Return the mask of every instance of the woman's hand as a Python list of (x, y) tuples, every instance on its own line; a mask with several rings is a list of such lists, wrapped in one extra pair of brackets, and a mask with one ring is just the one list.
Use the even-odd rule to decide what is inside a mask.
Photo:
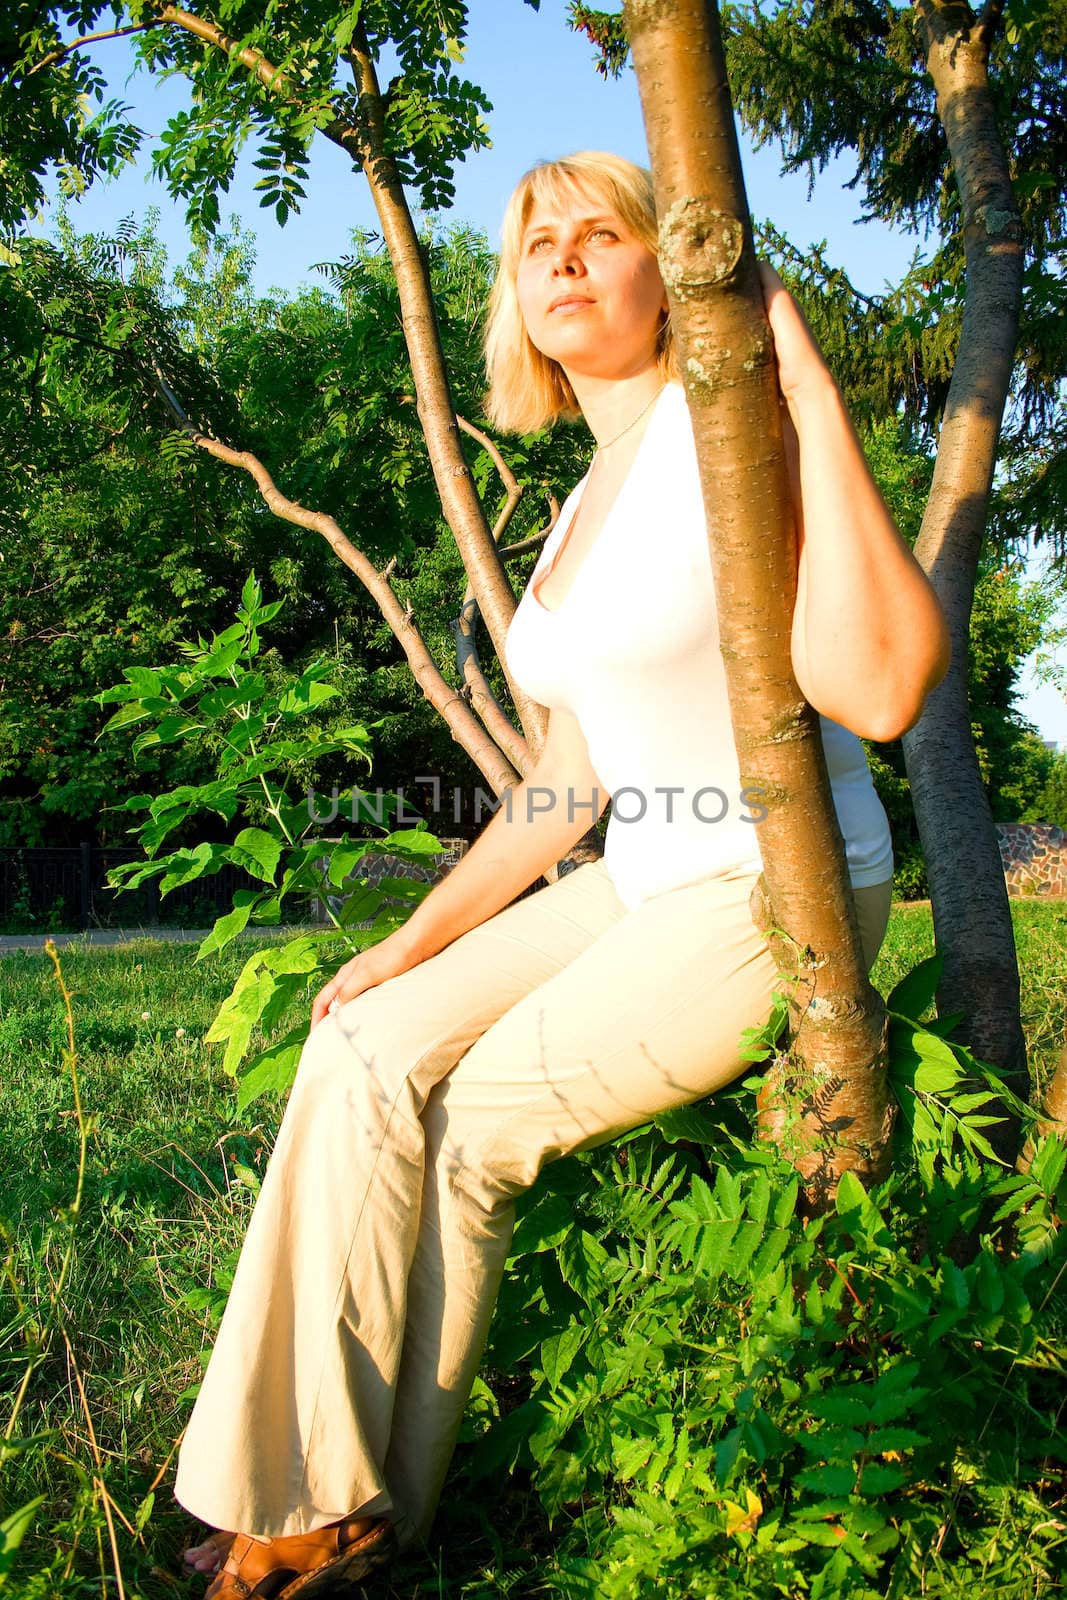
[(331, 980), (319, 992), (313, 1000), (310, 1029), (314, 1029), (335, 1002), (338, 1006), (356, 997), (365, 990), (378, 985), (418, 964), (421, 959), (403, 937), (404, 929), (398, 929), (378, 944), (358, 954), (343, 965)]
[(799, 306), (773, 267), (760, 259), (758, 270), (764, 302), (774, 341), (780, 388), (793, 414), (795, 401), (813, 387), (833, 386), (834, 380)]

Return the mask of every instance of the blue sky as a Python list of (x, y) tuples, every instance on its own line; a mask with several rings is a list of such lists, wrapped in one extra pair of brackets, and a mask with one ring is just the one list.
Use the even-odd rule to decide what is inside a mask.
[[(517, 0), (471, 0), (467, 55), (461, 71), (484, 89), (494, 108), (488, 119), (492, 145), (456, 168), (456, 200), (450, 216), (483, 230), (495, 246), (504, 203), (519, 174), (535, 161), (584, 148), (610, 149), (644, 163), (647, 152), (635, 77), (628, 67), (620, 80), (604, 81), (592, 69), (592, 46), (565, 28), (566, 0), (542, 0), (539, 13)], [(801, 248), (822, 239), (859, 289), (874, 293), (899, 276), (923, 241), (876, 223), (861, 224), (859, 192), (844, 187), (854, 170), (848, 161), (833, 162), (818, 176), (810, 196), (806, 177), (783, 177), (778, 152), (769, 146), (758, 152), (742, 142), (749, 207), (756, 218), (768, 218)], [(233, 211), (258, 235), (257, 288), (294, 291), (301, 282), (323, 282), (312, 269), (315, 262), (336, 260), (348, 250), (351, 229), (376, 226), (365, 183), (336, 148), (321, 139), (314, 153), (306, 206), (282, 228), (259, 204), (251, 151), (240, 166), (230, 195), (220, 197), (224, 222)], [(171, 201), (144, 157), (108, 186), (97, 186), (71, 208), (73, 225), (81, 231), (106, 231), (128, 213), (141, 218), (150, 204), (160, 207), (160, 234), (174, 261), (186, 253), (188, 237), (179, 205)], [(158, 135), (170, 115), (187, 104), (187, 90), (178, 79), (157, 83), (142, 72), (133, 73), (133, 41), (115, 40), (91, 47), (115, 94), (134, 108), (134, 118), (150, 137)], [(1034, 684), (1023, 708), (1045, 737), (1067, 743), (1067, 700), (1057, 690)], [(1031, 561), (1031, 575), (1039, 576), (1041, 564)]]

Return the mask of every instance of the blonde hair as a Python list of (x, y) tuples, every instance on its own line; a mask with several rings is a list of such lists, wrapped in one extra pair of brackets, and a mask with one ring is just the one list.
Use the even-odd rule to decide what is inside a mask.
[[(654, 256), (657, 251), (658, 233), (651, 173), (626, 159), (606, 152), (584, 151), (558, 160), (540, 162), (522, 176), (508, 203), (503, 222), (499, 267), (490, 295), (484, 338), (484, 352), (489, 385), (484, 411), (494, 426), (506, 432), (532, 433), (562, 418), (573, 420), (582, 415), (573, 390), (561, 365), (535, 348), (527, 334), (518, 301), (516, 282), (522, 237), (533, 210), (538, 204), (557, 205), (580, 194), (604, 203)], [(663, 381), (681, 379), (669, 317), (658, 333), (657, 364)]]

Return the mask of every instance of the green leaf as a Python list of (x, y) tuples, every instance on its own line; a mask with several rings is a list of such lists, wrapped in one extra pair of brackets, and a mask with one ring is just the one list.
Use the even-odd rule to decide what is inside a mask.
[(566, 1195), (549, 1193), (518, 1221), (513, 1235), (509, 1260), (555, 1248), (575, 1226), (573, 1205)]
[(855, 1468), (851, 1466), (826, 1464), (820, 1466), (802, 1469), (795, 1474), (795, 1482), (801, 1487), (816, 1493), (835, 1497), (850, 1495), (854, 1490), (856, 1479)]
[(963, 1077), (963, 1070), (951, 1046), (936, 1035), (915, 1025), (912, 1020), (890, 1013), (890, 1077), (895, 1084), (908, 1086), (920, 1093), (941, 1094), (951, 1090)]
[(807, 1404), (812, 1416), (837, 1425), (862, 1427), (869, 1422), (872, 1401), (863, 1390), (857, 1388), (846, 1390), (840, 1389), (812, 1397)]
[(409, 829), (391, 833), (375, 843), (375, 849), (397, 854), (402, 860), (405, 851), (420, 855), (441, 854), (444, 849), (441, 840), (431, 833), (422, 829)]
[(47, 1496), (43, 1494), (36, 1497), (0, 1521), (0, 1587), (4, 1584), (14, 1563), (15, 1554), (23, 1539), (33, 1523), (35, 1514), (46, 1501)]
[(244, 610), (249, 613), (259, 606), (261, 599), (261, 590), (253, 570), (246, 579), (241, 592), (241, 603)]
[(561, 1241), (558, 1250), (558, 1262), (564, 1281), (582, 1297), (586, 1304), (594, 1305), (606, 1286), (604, 1269), (609, 1259), (607, 1252), (594, 1236), (579, 1226), (573, 1226)]
[(199, 946), (196, 957), (198, 961), (222, 948), (244, 930), (259, 896), (257, 891), (248, 890), (235, 893), (235, 909), (217, 919), (211, 930)]
[(540, 1355), (542, 1369), (550, 1386), (554, 1389), (572, 1365), (588, 1336), (588, 1329), (578, 1324), (573, 1324), (551, 1338), (542, 1345)]
[(1040, 1186), (1044, 1194), (1051, 1199), (1055, 1196), (1067, 1166), (1067, 1145), (1062, 1138), (1051, 1134), (1038, 1139), (1030, 1168), (1030, 1175)]
[(261, 828), (249, 827), (240, 831), (227, 853), (227, 859), (269, 884), (273, 885), (283, 843), (274, 835)]
[(296, 684), (292, 685), (278, 699), (278, 709), (284, 716), (298, 716), (312, 710), (340, 693), (338, 687), (311, 679), (309, 669)]
[(295, 1076), (304, 1045), (308, 1037), (308, 1025), (304, 1023), (295, 1028), (287, 1035), (256, 1056), (238, 1080), (236, 1113), (239, 1117), (253, 1101), (262, 1095), (270, 1093), (282, 1095), (288, 1090)]
[(176, 888), (205, 876), (216, 874), (228, 859), (227, 847), (208, 843), (202, 843), (191, 848), (175, 851), (169, 858), (170, 868), (160, 882), (160, 892), (163, 896)]
[(899, 1488), (907, 1481), (907, 1474), (899, 1466), (868, 1461), (863, 1467), (857, 1488), (859, 1493), (866, 1495), (877, 1495), (890, 1493)]
[(364, 842), (354, 843), (343, 842), (322, 847), (324, 855), (328, 854), (327, 882), (333, 887), (341, 888), (360, 862), (371, 852), (368, 844)]
[(890, 1245), (894, 1239), (880, 1212), (853, 1171), (847, 1169), (842, 1175), (835, 1197), (835, 1209), (854, 1235), (862, 1238), (870, 1245)]
[(690, 1104), (669, 1109), (656, 1115), (653, 1122), (670, 1144), (685, 1140), (704, 1145), (714, 1145), (719, 1135), (719, 1128), (710, 1111), (702, 1105)]
[(943, 966), (943, 956), (939, 951), (919, 963), (896, 984), (886, 1001), (886, 1009), (918, 1023), (934, 1001)]

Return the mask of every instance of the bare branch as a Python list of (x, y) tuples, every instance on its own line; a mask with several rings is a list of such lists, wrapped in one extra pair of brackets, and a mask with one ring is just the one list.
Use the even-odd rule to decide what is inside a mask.
[(453, 622), (457, 669), (473, 708), (490, 734), (520, 773), (528, 769), (530, 757), (526, 743), (491, 690), (480, 663), (475, 636), (478, 613), (477, 601), (469, 587), (459, 614)]
[[(480, 592), (480, 606), (523, 725), (530, 730), (531, 743), (541, 747), (548, 714), (511, 679), (504, 656), (503, 640), (516, 604), (492, 541), (455, 434), (457, 429), (436, 333), (434, 314), (410, 214), (393, 160), (384, 152), (382, 98), (371, 54), (361, 27), (349, 55), (365, 127), (337, 117), (320, 130), (359, 164), (369, 184), (400, 290), (405, 337), (418, 391), (420, 415), (443, 511), (459, 546), (465, 567)], [(256, 49), (242, 45), (213, 23), (171, 3), (159, 7), (158, 19), (177, 25), (247, 67), (268, 90), (299, 104), (300, 86)]]
[(555, 526), (560, 512), (560, 506), (557, 498), (550, 490), (546, 489), (546, 497), (548, 501), (550, 517), (549, 522), (542, 528), (522, 539), (500, 548), (499, 552), (502, 562), (536, 548), (542, 543)]
[(450, 727), (452, 734), (498, 795), (519, 781), (519, 774), (483, 730), (462, 694), (457, 694), (445, 680), (429, 652), (409, 607), (403, 607), (388, 581), (389, 564), (384, 572), (377, 571), (371, 561), (351, 543), (333, 516), (309, 510), (280, 492), (267, 468), (250, 451), (239, 451), (201, 432), (193, 425), (157, 364), (155, 371), (161, 395), (180, 427), (198, 448), (227, 464), (250, 474), (266, 504), (280, 518), (322, 535), (338, 557), (366, 587), (403, 648), (412, 674), (426, 697)]
[(492, 531), (493, 542), (499, 544), (499, 540), (512, 518), (522, 496), (523, 490), (493, 440), (482, 430), (457, 413), (456, 420), (460, 429), (476, 440), (490, 456), (504, 484), (507, 494), (505, 505), (499, 515)]

